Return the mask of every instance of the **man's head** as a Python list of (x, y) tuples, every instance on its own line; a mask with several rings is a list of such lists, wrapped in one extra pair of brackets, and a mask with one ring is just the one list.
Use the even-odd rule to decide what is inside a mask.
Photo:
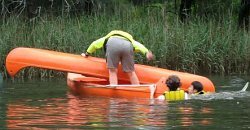
[(174, 75), (170, 75), (166, 81), (166, 85), (167, 85), (170, 91), (176, 91), (181, 85), (180, 78), (178, 76)]

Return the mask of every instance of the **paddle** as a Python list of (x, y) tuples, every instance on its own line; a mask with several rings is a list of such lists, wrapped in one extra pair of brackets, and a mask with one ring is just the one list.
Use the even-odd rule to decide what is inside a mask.
[(243, 89), (239, 91), (242, 92), (246, 91), (247, 87), (248, 89), (249, 82), (247, 82), (243, 88), (241, 88)]

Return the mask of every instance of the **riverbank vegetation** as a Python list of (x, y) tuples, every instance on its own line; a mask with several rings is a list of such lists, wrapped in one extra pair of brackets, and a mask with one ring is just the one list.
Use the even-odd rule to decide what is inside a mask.
[[(7, 75), (4, 65), (4, 60), (9, 51), (17, 47), (26, 47), (41, 48), (70, 53), (79, 54), (85, 51), (90, 43), (111, 31), (111, 30), (118, 29), (126, 31), (132, 34), (136, 40), (141, 42), (155, 54), (155, 60), (151, 62), (146, 61), (144, 57), (140, 54), (136, 55), (136, 63), (145, 64), (175, 70), (189, 72), (199, 74), (230, 74), (234, 73), (241, 74), (249, 74), (250, 70), (250, 36), (249, 31), (238, 27), (238, 14), (240, 3), (235, 0), (228, 5), (226, 4), (221, 7), (216, 5), (211, 5), (206, 8), (202, 14), (200, 10), (204, 9), (204, 5), (200, 5), (192, 8), (192, 12), (185, 18), (185, 21), (181, 20), (178, 14), (179, 9), (174, 1), (170, 2), (168, 1), (151, 3), (146, 5), (135, 5), (130, 2), (123, 0), (124, 1), (110, 5), (88, 13), (84, 12), (75, 14), (67, 13), (62, 10), (59, 14), (53, 13), (40, 13), (39, 16), (28, 18), (24, 15), (16, 14), (5, 16), (0, 22), (0, 60), (1, 70), (6, 77)], [(19, 74), (19, 77), (54, 77), (64, 75), (60, 72), (32, 68), (26, 69)], [(99, 57), (103, 57), (103, 52), (100, 51), (94, 54)], [(220, 0), (211, 0), (215, 2)]]

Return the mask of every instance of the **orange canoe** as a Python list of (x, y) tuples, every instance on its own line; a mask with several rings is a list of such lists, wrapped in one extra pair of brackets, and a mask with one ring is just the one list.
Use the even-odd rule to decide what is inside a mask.
[[(110, 97), (129, 98), (150, 98), (150, 87), (155, 87), (155, 84), (134, 85), (123, 84), (121, 85), (106, 85), (108, 84), (107, 80), (105, 81), (102, 79), (90, 77), (86, 77), (80, 74), (72, 73), (68, 73), (67, 78), (67, 84), (72, 92), (79, 95), (90, 96), (101, 96)], [(160, 90), (160, 87), (158, 87), (157, 91), (152, 91), (154, 96), (155, 97), (156, 97), (163, 94), (163, 93), (166, 89), (166, 87), (165, 86), (164, 90)]]
[[(108, 80), (108, 71), (106, 65), (105, 59), (100, 58), (92, 57), (85, 58), (79, 55), (72, 54), (53, 51), (41, 49), (29, 48), (25, 48), (21, 47), (12, 50), (7, 56), (6, 61), (6, 66), (8, 73), (13, 77), (17, 72), (26, 67), (36, 67), (56, 70), (75, 73), (82, 74), (86, 76), (98, 78)], [(148, 84), (157, 83), (163, 77), (167, 77), (174, 74), (180, 77), (182, 84), (182, 89), (187, 90), (187, 89), (193, 81), (200, 81), (203, 85), (205, 91), (210, 92), (215, 92), (215, 88), (212, 82), (208, 78), (188, 73), (180, 72), (149, 66), (144, 65), (136, 64), (135, 69), (139, 79), (140, 83), (144, 84)], [(118, 77), (119, 83), (123, 83), (128, 84), (129, 80), (128, 76), (122, 72), (121, 65), (118, 68)], [(72, 81), (78, 85), (79, 88), (83, 85), (82, 81)], [(86, 91), (83, 89), (79, 89), (78, 91)], [(74, 87), (68, 86), (72, 89)], [(135, 88), (137, 87), (132, 87)]]

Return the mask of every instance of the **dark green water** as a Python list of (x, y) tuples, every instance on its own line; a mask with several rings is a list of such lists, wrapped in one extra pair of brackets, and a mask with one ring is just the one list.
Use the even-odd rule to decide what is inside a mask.
[(73, 95), (69, 92), (64, 79), (39, 81), (3, 81), (0, 85), (0, 129), (13, 129), (17, 130), (32, 129), (117, 129), (138, 129), (142, 130), (163, 129), (171, 130), (180, 129), (195, 129), (199, 130), (204, 129), (218, 130), (225, 129), (235, 130), (244, 129), (250, 129), (250, 89), (245, 92), (238, 92), (250, 78), (234, 76), (228, 77), (214, 76), (210, 77), (217, 87), (217, 93), (213, 95), (198, 97), (191, 100), (175, 102), (168, 102), (155, 100), (141, 99), (128, 99), (114, 98), (92, 97), (81, 97)]

